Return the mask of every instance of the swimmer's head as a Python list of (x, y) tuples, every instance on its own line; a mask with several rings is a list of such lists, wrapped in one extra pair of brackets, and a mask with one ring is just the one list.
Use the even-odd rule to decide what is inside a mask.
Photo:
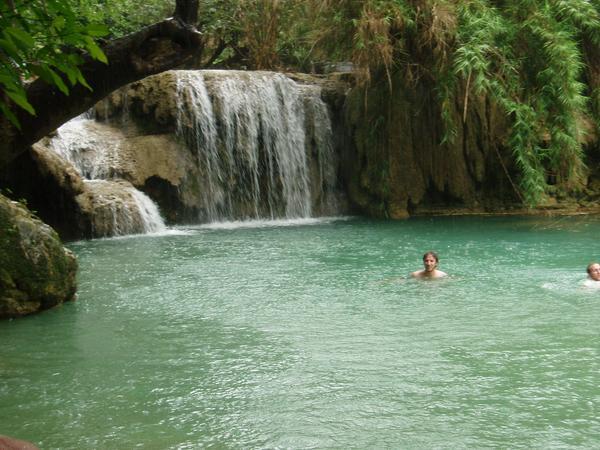
[(431, 251), (427, 252), (423, 255), (423, 261), (424, 267), (426, 272), (434, 272), (437, 267), (439, 260), (438, 256), (435, 252)]
[(590, 278), (596, 281), (600, 281), (600, 263), (595, 262), (591, 262), (587, 267), (587, 272)]
[(439, 261), (439, 258), (437, 254), (436, 253), (432, 251), (427, 251), (423, 256), (423, 261), (425, 261), (428, 256), (430, 256), (434, 258), (436, 263), (440, 262)]

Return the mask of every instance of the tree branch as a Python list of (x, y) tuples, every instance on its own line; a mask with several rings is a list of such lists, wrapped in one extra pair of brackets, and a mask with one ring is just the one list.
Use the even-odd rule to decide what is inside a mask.
[(15, 113), (21, 125), (21, 131), (13, 126), (6, 117), (0, 117), (0, 168), (5, 166), (34, 143), (72, 118), (84, 112), (111, 92), (129, 83), (166, 70), (180, 66), (193, 56), (202, 52), (204, 46), (201, 33), (194, 26), (197, 17), (198, 0), (177, 0), (174, 16), (119, 39), (109, 41), (101, 46), (108, 60), (108, 65), (88, 57), (80, 68), (92, 91), (79, 84), (72, 87), (69, 96), (62, 94), (57, 87), (47, 84), (40, 79), (33, 81), (27, 88), (28, 101), (35, 107), (36, 115), (32, 116), (22, 109), (15, 109)]

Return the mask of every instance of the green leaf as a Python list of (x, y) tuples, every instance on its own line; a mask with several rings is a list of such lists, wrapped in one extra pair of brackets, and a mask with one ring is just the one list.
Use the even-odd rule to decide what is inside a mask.
[(11, 74), (6, 72), (5, 70), (0, 69), (0, 84), (1, 84), (5, 85), (8, 89), (10, 86), (17, 86), (18, 84), (18, 79), (15, 78), (13, 74), (11, 77)]
[[(77, 81), (76, 75), (74, 71), (74, 66), (68, 62), (68, 58), (65, 58), (54, 62), (54, 67), (64, 73), (68, 78), (71, 85), (75, 85)], [(63, 61), (66, 60), (66, 62)]]
[(54, 81), (47, 66), (43, 65), (32, 65), (31, 67), (31, 71), (40, 78), (44, 81), (49, 84), (54, 84)]
[(65, 27), (66, 21), (66, 19), (62, 16), (58, 16), (54, 18), (54, 19), (51, 26), (55, 29), (57, 30), (61, 30)]
[(17, 118), (14, 114), (10, 109), (6, 103), (0, 100), (0, 110), (9, 120), (17, 129), (21, 130), (21, 127), (19, 122)]
[(19, 28), (14, 27), (10, 27), (5, 29), (5, 31), (22, 43), (27, 48), (33, 47), (36, 44), (32, 36), (24, 30)]
[(68, 62), (74, 66), (78, 66), (82, 64), (83, 64), (84, 60), (80, 55), (76, 54), (69, 54), (71, 55), (67, 55), (67, 58)]
[(19, 106), (24, 109), (32, 115), (35, 115), (35, 110), (31, 104), (28, 102), (24, 89), (19, 89), (21, 90), (15, 91), (9, 90), (5, 91), (9, 98), (10, 98)]
[(76, 74), (77, 80), (77, 81), (91, 91), (93, 91), (92, 87), (88, 84), (80, 70), (76, 67), (74, 69)]
[(84, 28), (84, 30), (89, 36), (96, 37), (101, 37), (106, 35), (109, 34), (109, 29), (105, 25), (97, 23), (93, 23), (88, 25)]
[(48, 67), (48, 71), (54, 83), (59, 89), (62, 92), (66, 95), (70, 94), (69, 93), (69, 90), (62, 79), (55, 71)]
[(6, 39), (0, 39), (0, 48), (4, 50), (10, 57), (16, 60), (20, 60), (22, 59), (17, 48), (12, 40), (8, 34), (4, 33)]
[(77, 76), (75, 71), (74, 69), (76, 68), (69, 66), (63, 66), (61, 69), (62, 72), (66, 74), (68, 78), (71, 85), (75, 85), (77, 81)]
[(89, 37), (85, 37), (86, 48), (90, 53), (93, 58), (102, 62), (108, 65), (108, 60), (103, 52), (93, 39)]

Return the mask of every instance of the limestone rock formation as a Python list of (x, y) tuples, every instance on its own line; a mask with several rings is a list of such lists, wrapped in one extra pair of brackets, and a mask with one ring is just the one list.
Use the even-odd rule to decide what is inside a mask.
[(464, 119), (459, 104), (455, 108), (457, 131), (453, 142), (442, 145), (444, 128), (434, 86), (424, 81), (409, 86), (398, 76), (390, 93), (387, 83), (380, 83), (366, 92), (360, 89), (353, 90), (346, 107), (346, 127), (352, 141), (345, 148), (342, 158), (345, 163), (343, 170), (347, 182), (350, 199), (366, 214), (380, 217), (401, 218), (426, 211), (440, 212), (455, 208), (477, 211), (495, 207), (506, 208), (519, 201), (510, 176), (510, 153), (503, 147), (506, 125), (504, 117), (482, 98), (473, 99)]
[(139, 192), (129, 182), (122, 180), (107, 181), (102, 179), (94, 181), (86, 181), (84, 191), (75, 198), (80, 210), (85, 217), (89, 218), (92, 237), (103, 237), (147, 233), (145, 232), (161, 231), (159, 224), (149, 228), (143, 216), (145, 212), (145, 207), (138, 198)]
[[(47, 148), (48, 140), (44, 139), (32, 147), (29, 152), (20, 156), (10, 170), (4, 174), (3, 178), (19, 196), (27, 199), (30, 207), (34, 210), (65, 239), (95, 238), (117, 235), (134, 234), (161, 230), (148, 228), (156, 225), (143, 220), (144, 205), (140, 205), (139, 193), (134, 189), (132, 184), (124, 180), (98, 181), (84, 180), (70, 163)], [(128, 164), (123, 163), (118, 170), (127, 170)]]
[(391, 89), (383, 73), (374, 79), (368, 88), (354, 88), (346, 101), (344, 129), (347, 135), (346, 145), (341, 145), (342, 170), (351, 202), (358, 207), (359, 213), (377, 217), (398, 218), (424, 214), (505, 213), (596, 212), (598, 193), (594, 181), (598, 176), (598, 138), (594, 128), (585, 117), (578, 118), (582, 130), (582, 143), (588, 156), (588, 184), (580, 193), (564, 193), (556, 190), (534, 209), (526, 208), (519, 186), (520, 173), (508, 144), (510, 129), (507, 116), (483, 96), (472, 95), (465, 107), (465, 98), (457, 97), (449, 109), (454, 128), (453, 138), (444, 140), (446, 126), (442, 118), (442, 111), (436, 88), (436, 81), (425, 76), (410, 81), (401, 71), (393, 75)]
[(21, 204), (10, 200), (0, 194), (0, 318), (18, 317), (43, 310), (73, 299), (76, 291), (76, 278), (77, 262), (72, 252), (64, 248), (57, 234), (53, 229), (36, 218)]
[[(194, 189), (190, 189), (198, 175), (196, 165), (190, 153), (168, 131), (152, 132), (141, 128), (126, 117), (122, 121), (100, 122), (92, 120), (83, 120), (72, 121), (59, 129), (57, 135), (43, 139), (34, 148), (38, 164), (45, 165), (43, 153), (54, 153), (50, 147), (61, 154), (63, 161), (68, 161), (79, 169), (74, 172), (79, 172), (89, 180), (124, 181), (147, 193), (165, 209), (160, 212), (167, 215), (168, 222), (179, 222), (189, 215), (198, 199)], [(90, 183), (85, 182), (84, 187), (90, 195)], [(120, 186), (112, 186), (113, 191), (118, 190)], [(97, 227), (92, 234), (98, 236)], [(83, 209), (90, 213), (94, 211)], [(102, 235), (120, 234), (110, 233)], [(74, 148), (61, 148), (63, 146)]]
[[(205, 160), (209, 156), (198, 154), (197, 149), (189, 148), (177, 134), (203, 134), (200, 139), (206, 139), (207, 130), (198, 131), (193, 128), (199, 125), (192, 122), (190, 115), (181, 111), (199, 107), (191, 103), (200, 100), (179, 94), (181, 81), (187, 79), (183, 71), (168, 71), (131, 84), (109, 96), (95, 107), (96, 116), (108, 125), (124, 130), (127, 141), (120, 147), (120, 155), (130, 154), (129, 160), (134, 161), (131, 171), (120, 171), (119, 175), (150, 195), (159, 205), (168, 222), (177, 223), (201, 220), (207, 216), (206, 185), (211, 176), (200, 160)], [(330, 123), (330, 118), (319, 117), (324, 112), (315, 107), (315, 95), (326, 99), (329, 105), (340, 109), (348, 86), (346, 82), (307, 76), (289, 75), (298, 85), (306, 116), (306, 153), (308, 157), (312, 200), (318, 214), (333, 214), (340, 205), (333, 206), (329, 193), (321, 188), (328, 183), (325, 177), (336, 178), (336, 173), (324, 173), (321, 167), (325, 165), (331, 169), (338, 163), (333, 161), (323, 161), (323, 136), (327, 131), (315, 128)], [(277, 74), (269, 73), (233, 71), (203, 71), (202, 78), (207, 90), (207, 97), (201, 100), (211, 104), (202, 105), (221, 119), (233, 110), (233, 123), (216, 123), (217, 133), (222, 134), (224, 128), (230, 127), (238, 140), (235, 146), (236, 152), (243, 153), (254, 139), (263, 140), (264, 136), (255, 136), (244, 114), (239, 108), (244, 99), (236, 90), (236, 80), (245, 79), (249, 90), (257, 89), (252, 81), (261, 76), (269, 78)], [(278, 105), (268, 103), (282, 99), (263, 98), (263, 110), (276, 109)], [(233, 196), (240, 187), (235, 185), (234, 177), (230, 177), (231, 184), (228, 189)], [(227, 151), (220, 147), (220, 160), (228, 159)], [(255, 121), (260, 122), (261, 111), (254, 109)], [(331, 119), (336, 120), (336, 109), (329, 108)], [(229, 98), (222, 93), (231, 89)], [(240, 210), (253, 208), (237, 205)], [(121, 167), (126, 164), (127, 159), (122, 158)], [(242, 197), (248, 193), (238, 193), (237, 198)], [(333, 134), (338, 131), (333, 126)]]

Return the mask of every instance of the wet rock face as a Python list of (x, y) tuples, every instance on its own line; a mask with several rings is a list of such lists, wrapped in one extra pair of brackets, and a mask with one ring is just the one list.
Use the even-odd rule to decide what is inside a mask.
[[(172, 223), (189, 219), (186, 215), (198, 201), (198, 196), (190, 187), (199, 176), (193, 157), (168, 131), (149, 131), (135, 124), (127, 115), (121, 119), (115, 118), (109, 122), (101, 122), (83, 119), (69, 122), (59, 129), (55, 136), (44, 139), (35, 145), (42, 151), (37, 151), (38, 164), (45, 165), (53, 152), (58, 152), (63, 160), (74, 166), (72, 170), (88, 180), (127, 181), (138, 189), (151, 194), (153, 198), (158, 199), (164, 216)], [(164, 204), (159, 201), (169, 197), (172, 201)], [(163, 183), (147, 183), (154, 179), (162, 180)], [(110, 99), (121, 99), (115, 93)], [(174, 192), (178, 194), (176, 198), (171, 198)], [(152, 121), (139, 121), (145, 124)]]
[(0, 195), (0, 318), (8, 318), (21, 316), (47, 309), (74, 298), (76, 290), (76, 279), (77, 261), (72, 252), (64, 248), (57, 234), (53, 229), (36, 218), (22, 205)]
[(472, 98), (466, 116), (457, 102), (453, 112), (457, 132), (453, 141), (443, 145), (444, 124), (440, 107), (435, 94), (435, 85), (420, 80), (415, 86), (409, 86), (400, 78), (396, 78), (391, 94), (385, 82), (370, 89), (367, 93), (356, 88), (348, 98), (346, 113), (346, 127), (351, 137), (351, 144), (345, 147), (344, 161), (347, 165), (343, 168), (351, 199), (364, 213), (381, 217), (400, 218), (427, 210), (456, 207), (477, 209), (486, 207), (495, 201), (505, 205), (518, 199), (502, 165), (511, 170), (509, 154), (502, 146), (507, 127), (504, 117), (482, 98)]
[(109, 181), (99, 180), (85, 182), (85, 190), (75, 198), (80, 208), (90, 220), (91, 233), (93, 237), (104, 237), (146, 233), (159, 230), (147, 229), (143, 217), (143, 208), (139, 207), (135, 193), (137, 192), (129, 182), (122, 180)]
[[(96, 117), (113, 127), (122, 122), (128, 138), (127, 145), (121, 147), (121, 152), (132, 151), (137, 155), (135, 169), (123, 176), (158, 202), (162, 212), (170, 223), (220, 220), (240, 220), (245, 218), (303, 216), (307, 214), (336, 214), (340, 206), (337, 197), (337, 164), (328, 108), (321, 98), (345, 95), (315, 78), (307, 77), (293, 81), (281, 74), (265, 72), (217, 71), (170, 71), (142, 80), (114, 93), (96, 106)], [(151, 136), (169, 137), (174, 143), (151, 152), (158, 157), (150, 156)], [(173, 170), (168, 168), (176, 159), (180, 160)], [(166, 162), (159, 161), (159, 155), (166, 156)], [(329, 82), (338, 87), (343, 84)]]
[(89, 237), (89, 228), (86, 224), (85, 218), (81, 216), (79, 208), (75, 200), (76, 196), (82, 193), (84, 188), (82, 179), (76, 171), (62, 159), (42, 146), (36, 144), (27, 152), (22, 154), (5, 170), (0, 173), (0, 186), (9, 187), (13, 198), (26, 199), (28, 207), (58, 232), (63, 239), (73, 239), (83, 237)]
[[(63, 239), (73, 239), (107, 237), (116, 235), (135, 234), (161, 230), (151, 228), (161, 225), (152, 223), (142, 217), (144, 209), (140, 202), (139, 193), (134, 189), (132, 184), (122, 179), (106, 181), (94, 181), (84, 180), (69, 162), (61, 158), (55, 153), (47, 148), (47, 140), (43, 140), (33, 146), (30, 151), (22, 155), (4, 176), (2, 180), (9, 185), (17, 198), (27, 198), (28, 206), (56, 230)], [(126, 162), (120, 170), (127, 170), (128, 165)]]

